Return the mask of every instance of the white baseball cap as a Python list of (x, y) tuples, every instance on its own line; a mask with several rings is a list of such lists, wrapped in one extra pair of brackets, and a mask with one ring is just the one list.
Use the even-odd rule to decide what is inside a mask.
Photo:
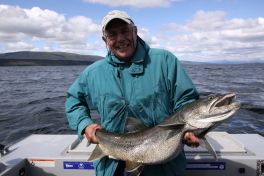
[(108, 12), (108, 14), (103, 18), (102, 23), (102, 31), (105, 31), (105, 29), (107, 25), (111, 20), (116, 19), (120, 19), (128, 23), (129, 24), (133, 23), (133, 22), (130, 17), (126, 12), (116, 10), (112, 10), (114, 11)]

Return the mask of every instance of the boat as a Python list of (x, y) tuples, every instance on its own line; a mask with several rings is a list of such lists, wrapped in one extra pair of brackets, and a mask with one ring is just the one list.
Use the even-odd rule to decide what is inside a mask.
[[(35, 134), (29, 136), (18, 142), (9, 146), (0, 145), (0, 150), (1, 154), (0, 161), (0, 176), (70, 176), (74, 175), (83, 176), (95, 176), (93, 165), (93, 163), (86, 161), (96, 145), (93, 144), (87, 147), (87, 141), (85, 137), (81, 142), (76, 135), (65, 135)], [(187, 167), (185, 176), (241, 176), (264, 176), (264, 153), (263, 149), (264, 143), (264, 136), (261, 134), (229, 134), (226, 132), (208, 132), (207, 138), (214, 148), (217, 155), (217, 160), (204, 149), (200, 147), (196, 148), (184, 147), (187, 160)]]

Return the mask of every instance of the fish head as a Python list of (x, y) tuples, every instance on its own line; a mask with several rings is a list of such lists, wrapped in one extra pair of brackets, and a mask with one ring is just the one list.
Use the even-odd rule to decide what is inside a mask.
[(207, 132), (210, 131), (215, 128), (221, 124), (225, 121), (231, 118), (241, 106), (241, 103), (233, 101), (237, 98), (235, 93), (230, 93), (228, 94), (223, 94), (225, 95), (218, 94), (210, 95), (205, 98), (202, 98), (194, 102), (188, 104), (183, 108), (188, 108), (183, 111), (182, 116), (184, 121), (188, 124), (195, 129), (203, 129), (202, 131), (206, 130)]

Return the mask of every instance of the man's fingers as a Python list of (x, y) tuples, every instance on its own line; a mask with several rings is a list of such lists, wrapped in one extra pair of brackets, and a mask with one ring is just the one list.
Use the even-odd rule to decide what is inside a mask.
[(186, 132), (183, 138), (183, 143), (190, 147), (197, 147), (199, 146), (199, 142), (198, 137), (197, 139), (193, 132)]
[(85, 129), (85, 134), (88, 141), (92, 143), (98, 144), (98, 141), (95, 135), (97, 129), (102, 129), (102, 127), (100, 125), (96, 124), (92, 124), (88, 125)]

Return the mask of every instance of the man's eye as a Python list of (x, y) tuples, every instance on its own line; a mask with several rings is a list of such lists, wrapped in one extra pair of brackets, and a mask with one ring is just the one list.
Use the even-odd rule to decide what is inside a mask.
[(111, 33), (107, 35), (108, 37), (112, 37), (116, 36), (116, 33)]
[(130, 31), (129, 30), (126, 30), (122, 31), (122, 34), (126, 34), (125, 35), (130, 33)]
[(122, 32), (124, 33), (129, 32), (131, 31), (129, 30), (123, 30)]

